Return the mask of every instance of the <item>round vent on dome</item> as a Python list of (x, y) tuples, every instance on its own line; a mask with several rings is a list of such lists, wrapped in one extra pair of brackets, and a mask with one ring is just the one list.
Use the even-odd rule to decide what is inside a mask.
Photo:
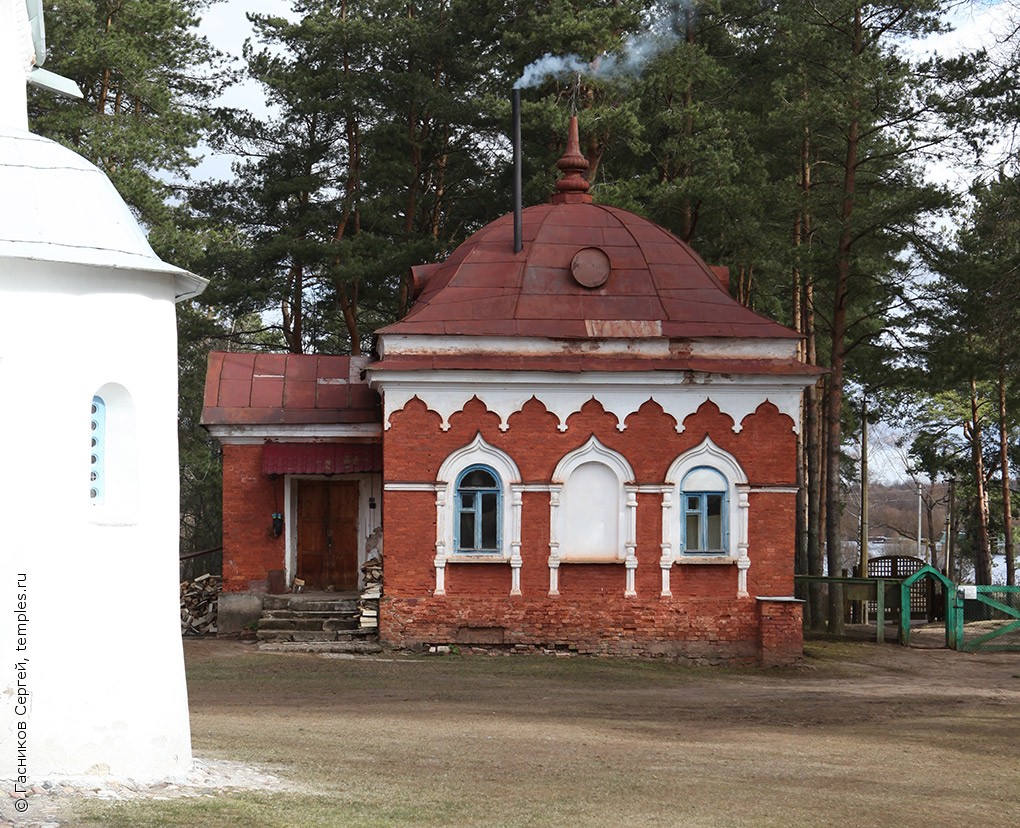
[(594, 247), (588, 247), (580, 250), (573, 256), (570, 267), (573, 278), (582, 286), (588, 288), (596, 288), (605, 284), (608, 280), (611, 273), (611, 263), (608, 255), (601, 249)]

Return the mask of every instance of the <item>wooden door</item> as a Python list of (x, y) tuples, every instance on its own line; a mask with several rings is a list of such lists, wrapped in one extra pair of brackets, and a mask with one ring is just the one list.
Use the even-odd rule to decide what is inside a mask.
[(299, 482), (297, 502), (297, 577), (304, 580), (306, 590), (321, 590), (329, 588), (339, 591), (357, 590), (359, 484), (351, 481), (321, 481), (303, 480)]

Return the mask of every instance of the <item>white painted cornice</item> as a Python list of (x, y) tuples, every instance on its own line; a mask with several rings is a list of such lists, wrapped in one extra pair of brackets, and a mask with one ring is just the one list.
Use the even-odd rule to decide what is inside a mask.
[(270, 440), (284, 441), (296, 443), (351, 438), (379, 437), (382, 432), (381, 424), (369, 423), (367, 424), (332, 424), (266, 425), (207, 425), (206, 429), (223, 444), (260, 444)]
[(798, 340), (794, 339), (713, 338), (674, 340), (665, 337), (627, 338), (554, 339), (543, 337), (517, 337), (449, 335), (445, 336), (383, 334), (378, 337), (377, 348), (381, 357), (436, 355), (546, 356), (583, 355), (647, 357), (679, 357), (741, 359), (796, 359)]
[(659, 372), (578, 373), (470, 371), (386, 372), (372, 375), (370, 384), (382, 394), (384, 407), (384, 428), (389, 429), (392, 416), (416, 397), (440, 417), (442, 431), (450, 428), (450, 417), (475, 397), (500, 418), (500, 430), (509, 430), (509, 418), (534, 397), (558, 418), (558, 430), (567, 431), (567, 419), (594, 398), (616, 418), (618, 431), (626, 430), (626, 418), (651, 399), (677, 422), (676, 430), (682, 433), (684, 419), (698, 410), (709, 399), (734, 421), (733, 431), (741, 432), (743, 420), (765, 402), (770, 402), (793, 421), (793, 430), (798, 431), (802, 389), (814, 381), (812, 376), (719, 375), (699, 373)]

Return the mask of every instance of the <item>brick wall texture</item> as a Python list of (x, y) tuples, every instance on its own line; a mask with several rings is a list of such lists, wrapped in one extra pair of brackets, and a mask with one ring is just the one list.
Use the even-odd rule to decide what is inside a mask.
[[(697, 663), (794, 664), (803, 653), (798, 603), (760, 602), (755, 596), (790, 596), (793, 592), (795, 496), (792, 492), (751, 492), (748, 535), (750, 561), (747, 598), (737, 598), (737, 565), (678, 565), (671, 568), (671, 597), (661, 597), (661, 496), (651, 492), (638, 494), (636, 597), (624, 597), (625, 568), (615, 564), (560, 564), (559, 596), (549, 597), (549, 494), (528, 491), (523, 495), (521, 596), (510, 596), (510, 565), (451, 563), (446, 568), (446, 595), (435, 596), (436, 495), (426, 491), (386, 491), (384, 499), (385, 551), (385, 595), (380, 612), (380, 635), (387, 644), (410, 647), (445, 643), (566, 647), (593, 654), (662, 656)], [(488, 443), (513, 457), (525, 484), (548, 484), (558, 460), (593, 436), (628, 459), (638, 484), (661, 485), (675, 457), (701, 444), (706, 435), (740, 462), (752, 487), (795, 487), (796, 438), (791, 419), (766, 402), (744, 420), (740, 433), (733, 432), (733, 421), (709, 400), (685, 420), (683, 433), (676, 433), (676, 422), (651, 400), (627, 418), (624, 432), (594, 399), (569, 418), (566, 432), (558, 431), (556, 418), (534, 399), (510, 418), (508, 431), (499, 430), (499, 418), (474, 399), (450, 418), (449, 431), (440, 430), (440, 417), (416, 399), (391, 416), (391, 427), (384, 435), (384, 465), (386, 482), (434, 483), (444, 458), (480, 434)]]
[(285, 540), (283, 535), (274, 538), (271, 528), (271, 517), (274, 512), (284, 512), (284, 478), (280, 476), (272, 479), (261, 472), (263, 448), (261, 444), (225, 444), (223, 450), (223, 590), (231, 592), (266, 592), (269, 570), (285, 568)]

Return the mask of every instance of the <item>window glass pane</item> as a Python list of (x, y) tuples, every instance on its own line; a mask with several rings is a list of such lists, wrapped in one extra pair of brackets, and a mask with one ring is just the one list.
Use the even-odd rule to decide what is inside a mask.
[(461, 484), (461, 488), (496, 488), (497, 484), (492, 474), (482, 469), (476, 469), (471, 471), (462, 478)]
[(718, 494), (706, 494), (707, 504), (707, 548), (713, 550), (720, 550), (724, 548), (723, 537), (722, 502), (723, 496)]
[(686, 539), (685, 548), (689, 551), (697, 551), (701, 549), (700, 540), (701, 533), (700, 528), (700, 512), (688, 512), (686, 518)]
[(472, 493), (461, 493), (461, 502), (462, 508), (470, 510), (474, 510), (474, 499), (475, 495)]
[(687, 505), (686, 507), (688, 511), (693, 511), (695, 512), (700, 511), (701, 506), (700, 502), (700, 498), (697, 496), (689, 496), (687, 499)]
[(497, 550), (497, 496), (494, 492), (481, 495), (481, 548), (488, 550)]
[(90, 478), (89, 499), (95, 505), (101, 505), (105, 498), (105, 491), (106, 419), (106, 406), (104, 400), (98, 396), (94, 396), (91, 405), (91, 429)]
[(460, 515), (459, 538), (459, 549), (470, 550), (475, 549), (475, 515), (473, 511), (461, 511)]

